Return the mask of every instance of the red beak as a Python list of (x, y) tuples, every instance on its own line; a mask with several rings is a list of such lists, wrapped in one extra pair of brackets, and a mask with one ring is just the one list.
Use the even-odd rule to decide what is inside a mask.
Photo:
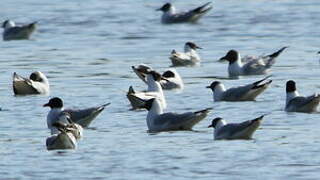
[(42, 106), (44, 107), (49, 107), (49, 104), (47, 103)]

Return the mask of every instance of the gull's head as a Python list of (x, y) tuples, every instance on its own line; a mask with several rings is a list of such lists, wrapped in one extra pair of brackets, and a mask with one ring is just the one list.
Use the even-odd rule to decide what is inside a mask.
[(137, 70), (138, 72), (143, 73), (147, 73), (147, 72), (152, 70), (152, 68), (144, 64), (139, 64), (141, 65), (136, 66), (138, 67), (132, 66), (132, 68)]
[(213, 92), (217, 86), (221, 84), (221, 82), (217, 81), (215, 81), (211, 83), (210, 86), (206, 86), (206, 88), (210, 88)]
[(225, 56), (220, 58), (220, 61), (226, 60), (227, 61), (231, 64), (236, 61), (237, 61), (239, 57), (239, 53), (235, 50), (230, 50)]
[(168, 12), (172, 6), (170, 3), (167, 3), (165, 4), (160, 8), (156, 10), (160, 11), (167, 12)]
[(218, 117), (214, 119), (213, 119), (211, 123), (208, 127), (209, 128), (215, 128), (220, 121), (222, 121), (222, 118)]
[(186, 42), (185, 45), (185, 49), (189, 48), (190, 49), (196, 50), (197, 49), (202, 49), (202, 48), (198, 46), (194, 43), (192, 42)]
[(32, 81), (42, 82), (46, 79), (47, 79), (45, 75), (41, 72), (39, 71), (34, 71), (36, 72), (32, 72), (30, 75), (29, 79), (34, 80)]
[(15, 26), (15, 23), (14, 22), (10, 20), (7, 20), (3, 22), (2, 27), (3, 28), (5, 29), (10, 28)]
[(289, 93), (296, 91), (296, 84), (293, 80), (289, 80), (288, 82), (287, 80), (286, 87), (286, 92)]
[(56, 97), (52, 98), (51, 98), (48, 103), (44, 104), (43, 107), (58, 108), (62, 108), (63, 106), (63, 102), (60, 98)]
[(168, 78), (174, 78), (175, 77), (175, 73), (171, 70), (169, 70), (165, 71), (162, 75), (163, 77)]

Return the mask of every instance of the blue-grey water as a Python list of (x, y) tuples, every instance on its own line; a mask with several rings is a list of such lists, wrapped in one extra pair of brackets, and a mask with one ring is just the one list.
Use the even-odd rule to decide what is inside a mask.
[[(2, 110), (0, 114), (0, 179), (18, 180), (23, 179), (198, 179), (319, 179), (320, 162), (319, 153), (319, 114), (287, 113), (283, 111), (285, 103), (285, 82), (290, 79), (294, 79), (301, 94), (307, 95), (320, 91), (319, 70), (319, 58), (316, 53), (319, 49), (320, 39), (319, 0), (235, 0), (213, 1), (213, 10), (196, 24), (161, 25), (160, 20), (161, 13), (154, 10), (167, 1), (125, 0), (89, 1), (65, 0), (41, 1), (37, 0), (1, 0), (0, 20), (11, 19), (19, 23), (39, 22), (38, 30), (30, 40), (20, 41), (0, 42), (0, 103)], [(214, 108), (213, 112), (203, 121), (194, 127), (194, 131), (166, 132), (155, 134), (148, 134), (145, 118), (147, 111), (130, 111), (130, 105), (125, 95), (130, 84), (139, 90), (145, 89), (145, 85), (131, 70), (130, 66), (145, 63), (162, 72), (170, 66), (169, 55), (172, 49), (181, 51), (186, 41), (192, 41), (204, 48), (199, 52), (202, 58), (202, 66), (191, 68), (182, 67), (177, 69), (185, 83), (185, 89), (181, 91), (165, 91), (169, 111), (182, 112), (210, 107)], [(227, 77), (227, 64), (216, 61), (230, 49), (238, 49), (242, 55), (257, 55), (271, 53), (284, 46), (289, 46), (278, 59), (272, 71), (273, 84), (254, 102), (213, 102), (212, 93), (204, 87), (219, 77)], [(50, 135), (45, 123), (48, 110), (41, 106), (54, 96), (62, 97), (66, 107), (85, 108), (109, 102), (113, 103), (84, 132), (84, 138), (80, 141), (76, 150), (61, 152), (46, 150), (45, 139)], [(239, 122), (251, 119), (266, 113), (271, 113), (265, 117), (260, 129), (254, 134), (254, 140), (244, 141), (213, 141), (213, 130), (207, 128), (213, 118), (220, 116), (231, 122)], [(12, 77), (13, 71), (25, 76), (36, 70), (40, 70), (48, 76), (51, 87), (50, 96), (30, 96), (14, 97), (12, 89)], [(234, 80), (219, 79), (228, 87), (240, 85), (254, 81), (264, 76), (249, 76)], [(180, 9), (189, 9), (207, 1), (188, 0), (171, 1)]]

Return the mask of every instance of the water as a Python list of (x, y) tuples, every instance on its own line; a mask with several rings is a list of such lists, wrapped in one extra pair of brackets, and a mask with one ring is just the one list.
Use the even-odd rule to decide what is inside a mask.
[[(277, 0), (272, 1), (264, 0), (230, 0), (213, 2), (214, 9), (197, 24), (160, 25), (160, 13), (154, 10), (167, 1), (127, 1), (123, 0), (111, 1), (90, 0), (86, 1), (39, 1), (3, 0), (0, 14), (3, 19), (9, 18), (18, 22), (39, 21), (39, 28), (30, 41), (0, 42), (0, 86), (1, 106), (4, 110), (0, 112), (0, 179), (64, 179), (68, 178), (89, 179), (251, 179), (318, 179), (320, 166), (319, 151), (319, 114), (287, 113), (283, 111), (285, 100), (285, 82), (289, 79), (296, 80), (298, 88), (304, 96), (319, 91), (319, 58), (316, 54), (319, 49), (319, 1)], [(184, 92), (166, 91), (168, 111), (182, 112), (210, 107), (214, 108), (213, 112), (192, 131), (170, 132), (155, 134), (148, 134), (145, 119), (146, 111), (129, 111), (130, 107), (125, 95), (130, 84), (141, 90), (146, 87), (131, 70), (130, 66), (145, 62), (161, 72), (171, 65), (168, 56), (172, 49), (182, 50), (183, 44), (187, 41), (193, 41), (203, 48), (200, 52), (203, 64), (198, 68), (177, 68), (185, 82)], [(205, 87), (215, 80), (214, 76), (227, 77), (227, 64), (216, 61), (232, 48), (237, 49), (243, 54), (257, 55), (272, 53), (283, 46), (291, 46), (279, 58), (273, 69), (272, 75), (273, 82), (270, 88), (253, 102), (232, 103), (228, 102), (213, 103), (211, 92)], [(58, 96), (64, 99), (66, 107), (89, 107), (109, 102), (113, 103), (91, 124), (91, 129), (85, 130), (84, 139), (80, 141), (77, 150), (64, 152), (46, 151), (45, 140), (49, 134), (45, 120), (48, 109), (41, 107), (51, 97)], [(220, 116), (231, 122), (239, 122), (257, 117), (265, 113), (271, 113), (264, 120), (260, 129), (254, 135), (255, 139), (248, 141), (213, 141), (212, 129), (206, 128), (214, 117)], [(12, 89), (12, 73), (16, 72), (26, 76), (34, 70), (39, 70), (47, 74), (51, 85), (51, 96), (34, 96), (14, 97)], [(250, 76), (235, 80), (221, 80), (229, 87), (255, 81), (263, 76)], [(197, 6), (201, 2), (193, 1), (173, 1), (180, 9)]]

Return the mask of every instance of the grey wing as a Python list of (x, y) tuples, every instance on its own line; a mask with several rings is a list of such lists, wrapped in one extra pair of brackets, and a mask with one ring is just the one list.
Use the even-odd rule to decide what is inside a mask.
[(28, 39), (30, 34), (34, 31), (32, 30), (30, 30), (28, 26), (24, 26), (20, 27), (13, 27), (5, 31), (3, 36), (5, 40), (16, 39)]
[(177, 14), (176, 14), (172, 17), (174, 18), (176, 22), (181, 22), (190, 21), (194, 15), (195, 14), (191, 11), (187, 12), (181, 12)]
[(69, 113), (73, 122), (78, 124), (82, 126), (83, 127), (88, 127), (89, 125), (95, 117), (103, 111), (105, 106), (98, 106), (100, 107), (96, 107), (84, 109), (80, 109), (76, 110), (69, 109), (63, 110), (68, 113)]
[(263, 60), (260, 58), (256, 59), (255, 59), (248, 62), (243, 66), (243, 70), (245, 74), (250, 74), (255, 75), (264, 74), (265, 72), (269, 67), (267, 67)]
[(232, 123), (228, 124), (224, 126), (219, 130), (224, 134), (226, 134), (226, 135), (231, 137), (236, 134), (242, 131), (251, 126), (253, 122), (252, 120), (248, 120), (238, 124), (234, 123)]
[(157, 118), (155, 120), (155, 125), (162, 125), (166, 126), (170, 129), (189, 129), (185, 127), (194, 120), (196, 116), (195, 113), (191, 112), (187, 112), (187, 113), (180, 114), (174, 113), (165, 113), (161, 115)]
[(250, 84), (248, 85), (237, 87), (231, 88), (224, 92), (223, 97), (223, 99), (233, 101), (239, 100), (244, 97), (246, 96), (253, 86), (254, 85)]
[(292, 99), (288, 102), (287, 107), (292, 106), (299, 108), (309, 104), (310, 103), (314, 100), (315, 100), (316, 96), (314, 95), (306, 97), (300, 96), (296, 97)]

